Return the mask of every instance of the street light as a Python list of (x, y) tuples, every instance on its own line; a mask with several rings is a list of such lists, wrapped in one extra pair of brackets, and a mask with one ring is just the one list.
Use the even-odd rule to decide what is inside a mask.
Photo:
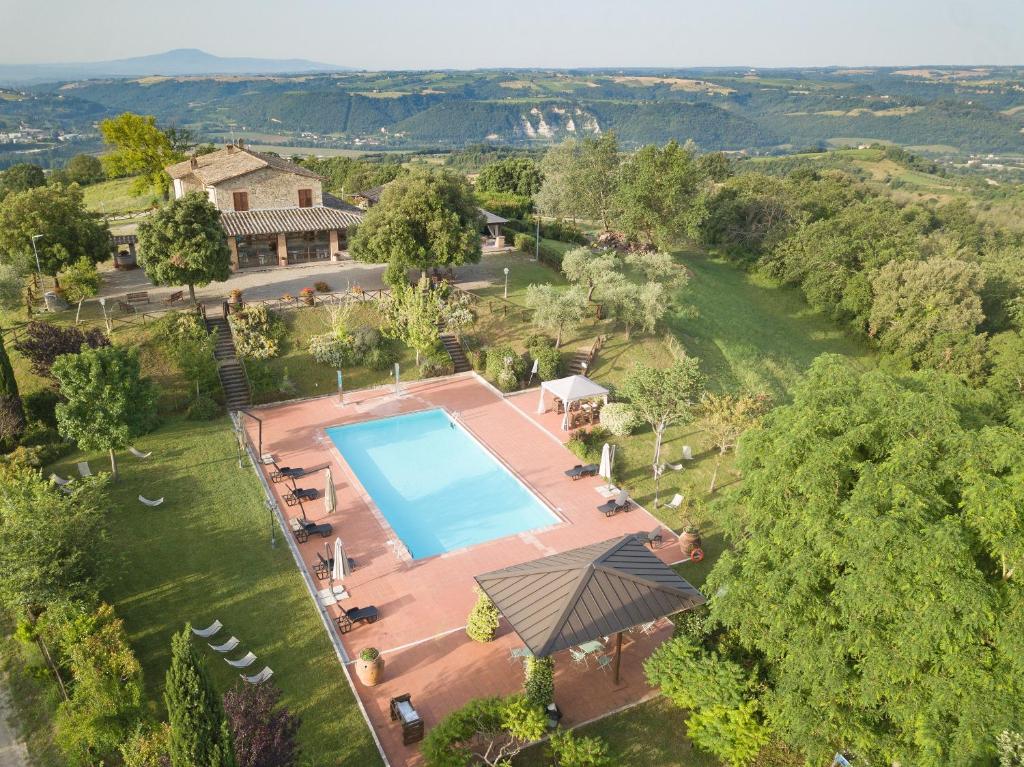
[(105, 306), (106, 304), (106, 297), (101, 297), (98, 299), (100, 304), (108, 334), (112, 332), (111, 323), (106, 312)]
[(504, 271), (505, 280), (504, 289), (504, 298), (507, 299), (508, 295), (508, 276), (510, 271), (509, 267), (506, 266), (503, 271)]

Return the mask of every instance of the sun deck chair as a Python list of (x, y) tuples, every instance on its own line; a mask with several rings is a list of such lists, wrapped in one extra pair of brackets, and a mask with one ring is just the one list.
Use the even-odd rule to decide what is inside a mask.
[(222, 624), (219, 620), (215, 620), (211, 625), (204, 629), (197, 629), (193, 627), (192, 630), (193, 634), (202, 638), (208, 638), (213, 636), (222, 628)]
[(228, 653), (235, 649), (240, 643), (236, 636), (231, 636), (227, 641), (219, 645), (215, 645), (208, 642), (208, 646), (215, 651), (221, 653)]
[(225, 662), (229, 665), (236, 668), (245, 668), (251, 665), (256, 659), (255, 654), (250, 651), (245, 655), (239, 659), (233, 660), (225, 658)]
[(240, 674), (240, 677), (250, 684), (260, 684), (270, 679), (274, 672), (268, 667), (266, 667), (257, 674), (252, 676), (247, 676), (244, 674)]
[(319, 496), (318, 491), (314, 488), (301, 488), (295, 487), (292, 491), (283, 495), (287, 506), (292, 506), (302, 501), (315, 501)]
[(641, 540), (645, 545), (650, 545), (652, 549), (657, 545), (660, 546), (663, 544), (663, 536), (661, 527), (659, 526), (652, 531), (645, 534), (641, 534)]
[(158, 499), (152, 500), (145, 497), (139, 494), (138, 500), (145, 505), (151, 507), (156, 507), (160, 505), (164, 502), (164, 496)]
[(628, 494), (625, 490), (621, 490), (616, 497), (597, 507), (599, 511), (603, 513), (607, 518), (621, 511), (630, 511), (630, 500)]
[(589, 464), (585, 465), (577, 465), (563, 473), (574, 481), (584, 477), (592, 476), (596, 476), (599, 468), (598, 464)]
[(49, 476), (50, 481), (57, 485), (62, 487), (68, 485), (73, 480), (69, 479), (65, 479), (54, 473), (51, 473), (50, 478)]
[(326, 558), (319, 552), (317, 552), (317, 563), (315, 563), (314, 570), (318, 580), (323, 580), (328, 578), (332, 571), (334, 563), (334, 558)]
[(272, 483), (278, 483), (287, 479), (295, 479), (304, 476), (305, 472), (304, 468), (292, 467), (280, 467), (274, 462), (274, 470), (270, 475)]
[(682, 495), (677, 493), (673, 497), (666, 505), (666, 508), (669, 508), (675, 510), (679, 509), (682, 504), (684, 499)]
[(143, 453), (132, 446), (127, 449), (131, 454), (137, 458), (142, 459), (146, 459), (152, 455), (152, 451), (147, 452)]
[(377, 607), (371, 605), (363, 608), (355, 607), (344, 610), (340, 616), (335, 619), (335, 623), (341, 633), (348, 633), (359, 622), (373, 623), (377, 621), (379, 617), (379, 611)]
[(77, 467), (81, 477), (85, 478), (93, 475), (90, 467), (87, 461), (77, 463)]

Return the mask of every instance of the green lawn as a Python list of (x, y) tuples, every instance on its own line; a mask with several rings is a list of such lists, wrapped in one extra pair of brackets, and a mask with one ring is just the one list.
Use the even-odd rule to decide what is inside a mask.
[[(224, 638), (233, 634), (241, 640), (240, 652), (251, 650), (259, 657), (254, 670), (270, 665), (288, 706), (303, 719), (300, 737), (309, 766), (380, 765), (380, 760), (316, 610), (280, 529), (276, 529), (276, 547), (271, 547), (271, 519), (251, 467), (238, 468), (234, 436), (226, 417), (207, 423), (174, 420), (137, 443), (141, 449), (154, 451), (151, 458), (141, 461), (125, 453), (120, 462), (121, 480), (111, 489), (110, 524), (113, 540), (112, 560), (103, 594), (124, 618), (130, 639), (144, 670), (146, 697), (152, 713), (163, 716), (162, 691), (172, 634), (189, 621), (203, 627), (217, 618), (225, 624)], [(195, 645), (206, 659), (218, 689), (224, 691), (238, 680), (230, 668), (200, 641)], [(165, 504), (152, 510), (136, 500), (139, 493), (151, 498), (166, 497)], [(56, 470), (65, 475), (73, 475), (77, 453), (62, 461)], [(109, 468), (104, 455), (86, 455), (94, 471)]]
[(159, 198), (152, 193), (138, 194), (131, 189), (135, 178), (119, 178), (90, 185), (84, 188), (85, 205), (89, 210), (104, 214), (121, 214), (147, 210), (159, 204)]

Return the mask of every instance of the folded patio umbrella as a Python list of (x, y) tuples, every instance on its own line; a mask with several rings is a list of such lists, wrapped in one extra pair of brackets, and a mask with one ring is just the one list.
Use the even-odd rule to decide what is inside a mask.
[(610, 487), (611, 483), (612, 468), (613, 462), (613, 448), (606, 442), (603, 447), (600, 461), (598, 474), (606, 480), (606, 487)]
[(325, 471), (324, 482), (325, 480), (324, 497), (324, 507), (327, 514), (333, 513), (336, 509), (337, 500), (335, 487), (333, 481), (332, 472), (329, 466)]
[(348, 559), (345, 552), (344, 547), (340, 537), (336, 537), (334, 545), (334, 562), (332, 570), (332, 581), (340, 581), (351, 572)]

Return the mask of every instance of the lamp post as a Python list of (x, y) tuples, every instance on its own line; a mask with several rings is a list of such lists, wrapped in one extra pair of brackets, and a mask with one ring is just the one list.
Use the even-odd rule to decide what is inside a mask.
[(112, 332), (111, 323), (105, 309), (106, 301), (106, 297), (101, 297), (98, 299), (101, 306), (102, 311), (105, 324), (108, 334)]
[(660, 485), (660, 479), (667, 469), (670, 469), (674, 471), (679, 471), (683, 468), (683, 464), (664, 464), (656, 462), (653, 467), (654, 471), (655, 487), (654, 508), (658, 508)]
[(508, 276), (510, 271), (509, 267), (506, 266), (503, 271), (504, 271), (504, 297), (507, 301), (508, 293)]
[(42, 280), (42, 275), (40, 261), (36, 244), (37, 240), (45, 236), (42, 234), (36, 234), (31, 237), (31, 241), (36, 263), (38, 276), (37, 281), (37, 285), (41, 290)]

